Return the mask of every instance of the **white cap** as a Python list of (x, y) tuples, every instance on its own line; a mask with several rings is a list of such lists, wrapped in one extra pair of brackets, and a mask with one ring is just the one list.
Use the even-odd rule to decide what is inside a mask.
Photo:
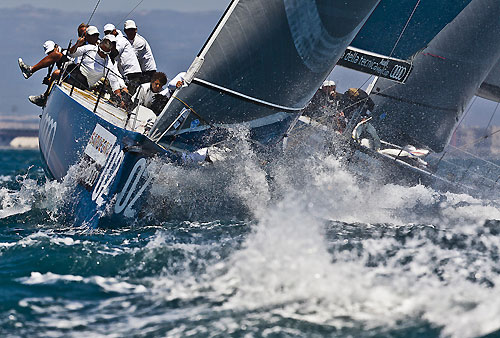
[(105, 35), (103, 39), (106, 39), (110, 41), (111, 42), (116, 42), (116, 37), (112, 34), (107, 34), (109, 35)]
[(125, 30), (130, 29), (137, 29), (137, 27), (134, 21), (132, 20), (126, 20), (124, 24), (124, 28)]
[(97, 28), (98, 27), (92, 26), (88, 26), (87, 31), (86, 29), (86, 34), (89, 35), (100, 34)]
[(336, 86), (335, 82), (332, 80), (327, 80), (325, 81), (324, 81), (321, 87), (321, 88), (326, 87), (332, 86)]
[(111, 31), (115, 30), (116, 28), (113, 24), (109, 23), (105, 25), (104, 24), (103, 30), (104, 32)]
[(49, 54), (50, 52), (54, 50), (55, 46), (55, 42), (48, 40), (43, 45), (44, 50), (45, 54)]

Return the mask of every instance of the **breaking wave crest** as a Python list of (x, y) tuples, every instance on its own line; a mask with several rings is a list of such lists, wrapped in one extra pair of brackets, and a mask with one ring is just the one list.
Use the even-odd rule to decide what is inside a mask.
[[(234, 141), (233, 152), (221, 151), (213, 164), (189, 168), (166, 163), (157, 163), (163, 170), (155, 176), (145, 212), (135, 225), (89, 233), (46, 226), (58, 222), (59, 212), (75, 180), (75, 172), (62, 183), (42, 182), (23, 176), (18, 178), (18, 188), (2, 186), (0, 193), (4, 223), (31, 224), (22, 231), (3, 233), (0, 237), (0, 279), (24, 293), (2, 296), (0, 332), (9, 335), (49, 335), (53, 336), (126, 335), (179, 336), (202, 335), (308, 336), (415, 336), (416, 331), (428, 336), (475, 337), (500, 330), (500, 276), (498, 268), (500, 253), (500, 199), (482, 200), (466, 195), (438, 192), (423, 186), (406, 187), (361, 181), (345, 170), (340, 159), (318, 153), (303, 153), (300, 148), (274, 161), (255, 154), (247, 142)], [(25, 264), (16, 265), (18, 257), (25, 257)]]

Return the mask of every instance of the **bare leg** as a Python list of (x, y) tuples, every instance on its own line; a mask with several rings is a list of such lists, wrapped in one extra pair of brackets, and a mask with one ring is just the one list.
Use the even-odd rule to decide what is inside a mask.
[(48, 55), (38, 62), (38, 63), (31, 67), (31, 72), (33, 73), (43, 68), (49, 67), (50, 66), (56, 62), (60, 60), (63, 55), (63, 54), (57, 51), (53, 51)]

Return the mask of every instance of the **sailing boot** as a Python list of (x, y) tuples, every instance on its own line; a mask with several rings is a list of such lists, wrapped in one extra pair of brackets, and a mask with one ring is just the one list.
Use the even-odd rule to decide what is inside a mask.
[(33, 96), (29, 96), (28, 98), (30, 102), (38, 106), (43, 107), (45, 106), (47, 99), (46, 95), (44, 94), (39, 94), (41, 95)]
[(25, 79), (28, 79), (32, 74), (31, 67), (27, 65), (23, 62), (22, 58), (19, 58), (18, 61), (19, 66), (23, 75)]

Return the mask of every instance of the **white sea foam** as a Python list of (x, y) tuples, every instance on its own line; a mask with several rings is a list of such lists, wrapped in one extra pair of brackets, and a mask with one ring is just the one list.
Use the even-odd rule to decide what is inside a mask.
[[(300, 192), (292, 192), (277, 206), (266, 210), (253, 234), (247, 240), (243, 249), (235, 253), (227, 262), (213, 270), (218, 276), (211, 285), (223, 295), (233, 289), (238, 291), (223, 306), (229, 309), (254, 309), (282, 304), (277, 311), (283, 316), (305, 320), (316, 323), (339, 326), (350, 325), (350, 321), (337, 320), (344, 317), (363, 322), (366, 327), (395, 326), (398, 320), (423, 317), (433, 324), (444, 327), (443, 334), (455, 337), (471, 337), (488, 333), (500, 328), (499, 279), (492, 260), (485, 256), (478, 256), (473, 242), (480, 240), (487, 250), (497, 254), (500, 241), (497, 237), (484, 235), (480, 238), (473, 237), (487, 219), (500, 219), (500, 210), (488, 202), (475, 199), (469, 196), (450, 194), (443, 195), (422, 186), (409, 188), (393, 185), (377, 187), (357, 183), (353, 177), (342, 170), (334, 159), (327, 158), (311, 169), (311, 184)], [(410, 213), (413, 221), (424, 221), (446, 230), (450, 235), (470, 235), (463, 249), (443, 247), (424, 238), (409, 239), (404, 245), (390, 237), (362, 240), (363, 254), (355, 252), (336, 252), (332, 255), (328, 252), (323, 231), (324, 219), (361, 224), (388, 223), (393, 227), (407, 225)], [(496, 286), (490, 287), (469, 280), (469, 276), (474, 273), (489, 279)], [(368, 261), (380, 254), (386, 261), (372, 268)], [(410, 264), (401, 264), (403, 259), (412, 259)], [(439, 277), (434, 270), (438, 268), (444, 271)]]
[(59, 238), (61, 237), (52, 237), (50, 240), (50, 242), (58, 245), (63, 245), (70, 246), (78, 244), (82, 243), (81, 242), (80, 240), (76, 240), (76, 242), (73, 238), (69, 237)]
[(248, 215), (258, 211), (269, 201), (270, 195), (264, 171), (259, 168), (257, 161), (249, 152), (248, 156), (244, 155), (246, 145), (242, 145), (242, 152), (227, 153), (226, 161), (194, 167), (182, 167), (172, 164), (165, 164), (160, 172), (154, 176), (150, 196), (146, 204), (147, 211), (157, 220), (170, 219), (197, 220), (232, 219), (242, 215)]
[(50, 272), (43, 274), (39, 272), (31, 272), (30, 277), (24, 277), (19, 279), (22, 283), (27, 285), (46, 284), (54, 284), (62, 281), (67, 282), (80, 282), (84, 280), (84, 278), (80, 276), (68, 275), (63, 275), (55, 274)]
[(8, 175), (0, 175), (0, 182), (8, 182), (12, 180), (12, 176)]
[[(282, 175), (275, 182), (284, 197), (279, 204), (249, 204), (258, 218), (258, 223), (240, 251), (235, 252), (226, 260), (212, 266), (202, 280), (187, 275), (177, 280), (171, 276), (152, 281), (154, 293), (168, 290), (167, 299), (188, 299), (206, 297), (224, 301), (216, 311), (250, 311), (265, 308), (264, 316), (278, 315), (303, 321), (342, 328), (360, 323), (364, 328), (389, 327), (397, 328), (398, 322), (425, 319), (432, 325), (443, 328), (442, 335), (454, 337), (471, 337), (486, 334), (500, 328), (499, 279), (495, 262), (480, 250), (497, 254), (500, 241), (497, 236), (482, 234), (484, 222), (489, 219), (500, 219), (498, 201), (484, 201), (465, 195), (447, 193), (443, 194), (423, 186), (407, 187), (388, 185), (381, 186), (358, 182), (352, 175), (344, 171), (336, 159), (329, 157), (317, 158), (292, 168), (276, 168)], [(378, 223), (393, 231), (419, 223), (423, 230), (420, 235), (406, 239), (404, 243), (391, 236), (360, 239), (350, 238), (361, 243), (361, 250), (331, 251), (324, 225), (327, 220), (358, 225), (359, 229), (376, 232)], [(230, 332), (236, 323), (225, 317), (218, 324), (223, 332)], [(437, 235), (434, 239), (426, 237), (424, 224)], [(464, 242), (456, 245), (446, 244), (464, 236)], [(291, 171), (305, 180), (285, 176)], [(259, 176), (243, 174), (246, 179)], [(261, 184), (258, 179), (249, 183)]]
[(146, 291), (145, 285), (136, 285), (123, 281), (118, 280), (117, 278), (96, 276), (88, 277), (84, 277), (76, 275), (65, 275), (55, 274), (51, 272), (44, 273), (36, 272), (31, 272), (30, 277), (24, 277), (17, 279), (22, 283), (26, 285), (48, 285), (63, 282), (80, 282), (86, 284), (94, 284), (98, 286), (106, 292), (127, 293), (125, 294), (134, 293), (142, 293)]
[(19, 214), (23, 214), (31, 209), (30, 203), (31, 199), (30, 196), (26, 194), (26, 190), (18, 192), (10, 190), (6, 188), (0, 188), (0, 219), (8, 217)]

